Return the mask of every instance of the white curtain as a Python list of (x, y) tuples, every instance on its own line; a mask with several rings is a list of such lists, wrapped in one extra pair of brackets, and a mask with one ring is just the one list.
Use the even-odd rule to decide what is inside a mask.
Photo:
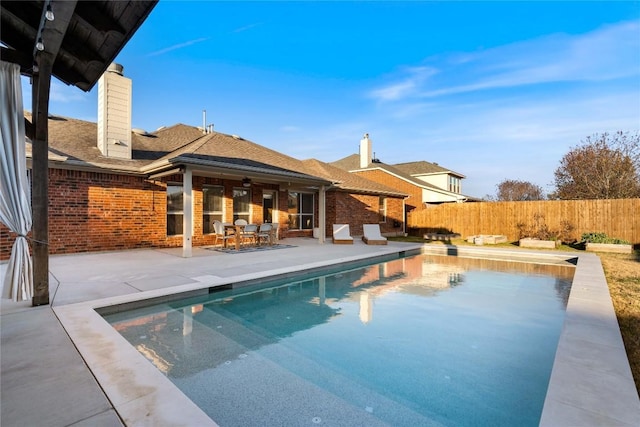
[(33, 273), (32, 262), (26, 237), (32, 226), (32, 216), (30, 204), (30, 189), (27, 177), (25, 146), (25, 130), (23, 104), (19, 65), (0, 61), (0, 100), (1, 104), (0, 117), (0, 221), (19, 236), (15, 240), (7, 267), (2, 296), (16, 301), (31, 300), (33, 292)]

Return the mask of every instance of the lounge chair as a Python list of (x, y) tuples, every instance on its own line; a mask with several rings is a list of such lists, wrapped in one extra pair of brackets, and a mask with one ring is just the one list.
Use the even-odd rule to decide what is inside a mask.
[(353, 238), (351, 237), (348, 224), (333, 224), (333, 244), (353, 244)]
[(364, 234), (361, 239), (368, 245), (387, 245), (387, 238), (381, 235), (380, 228), (379, 224), (363, 224), (363, 230)]

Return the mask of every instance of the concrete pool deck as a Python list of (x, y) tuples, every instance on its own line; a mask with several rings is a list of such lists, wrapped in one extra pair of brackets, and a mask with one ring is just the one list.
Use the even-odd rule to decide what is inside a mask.
[[(50, 260), (50, 306), (31, 307), (29, 302), (18, 303), (3, 299), (0, 308), (1, 336), (0, 421), (1, 426), (131, 426), (216, 425), (116, 332), (95, 312), (95, 308), (159, 297), (178, 292), (196, 292), (216, 285), (334, 264), (421, 248), (420, 244), (390, 242), (388, 246), (368, 246), (354, 238), (354, 245), (319, 245), (315, 239), (286, 239), (281, 242), (294, 247), (246, 254), (227, 254), (195, 247), (191, 258), (181, 258), (181, 249), (164, 249), (52, 256)], [(576, 272), (541, 421), (543, 426), (637, 426), (640, 419), (640, 403), (631, 374), (599, 258), (591, 253), (567, 253), (427, 245), (428, 252), (467, 256), (550, 259), (578, 257)], [(2, 274), (7, 264), (0, 264)]]

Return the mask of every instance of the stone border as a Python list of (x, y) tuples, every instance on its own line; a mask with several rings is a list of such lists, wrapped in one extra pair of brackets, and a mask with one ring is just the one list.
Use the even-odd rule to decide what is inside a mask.
[(560, 242), (551, 240), (543, 240), (528, 238), (524, 238), (519, 240), (519, 246), (523, 248), (549, 249), (555, 249), (560, 246)]
[(586, 251), (595, 252), (619, 253), (626, 254), (631, 254), (633, 251), (633, 246), (629, 244), (615, 244), (599, 243), (595, 243), (587, 242), (585, 248)]

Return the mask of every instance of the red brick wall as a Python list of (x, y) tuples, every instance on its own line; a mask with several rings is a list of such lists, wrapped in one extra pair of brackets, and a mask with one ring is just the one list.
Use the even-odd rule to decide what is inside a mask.
[[(378, 211), (379, 201), (379, 197), (375, 195), (365, 195), (333, 191), (327, 193), (326, 214), (326, 226), (327, 236), (332, 236), (332, 225), (336, 223), (341, 224), (349, 224), (350, 231), (352, 235), (358, 236), (363, 234), (363, 224), (374, 224), (379, 223), (379, 215)], [(403, 199), (397, 198), (387, 197), (387, 218), (386, 222), (380, 224), (381, 233), (399, 233), (403, 231), (402, 225), (404, 216), (403, 207)], [(398, 223), (399, 227), (394, 227), (394, 222)]]

